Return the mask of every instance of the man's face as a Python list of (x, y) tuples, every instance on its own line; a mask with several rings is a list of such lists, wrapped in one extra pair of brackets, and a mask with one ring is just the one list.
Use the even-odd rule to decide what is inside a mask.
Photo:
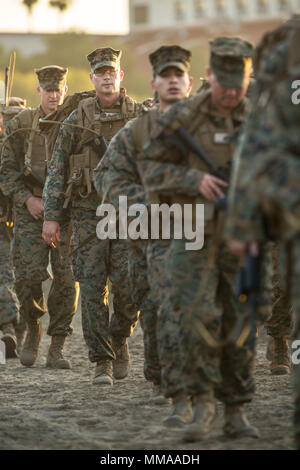
[(124, 72), (119, 69), (116, 69), (112, 67), (104, 66), (106, 67), (101, 67), (97, 69), (92, 73), (90, 73), (90, 79), (94, 86), (96, 91), (97, 95), (111, 95), (120, 92), (120, 84), (124, 76)]
[(242, 88), (226, 88), (220, 85), (218, 81), (216, 76), (208, 66), (206, 72), (208, 81), (211, 87), (211, 96), (212, 104), (218, 109), (222, 112), (227, 113), (233, 111), (243, 99), (247, 92), (250, 80), (250, 76), (251, 70), (245, 78)]
[(164, 107), (175, 103), (188, 96), (192, 88), (193, 80), (188, 73), (182, 71), (176, 67), (167, 67), (151, 81), (151, 84), (153, 92), (157, 92), (160, 104)]
[(37, 89), (39, 95), (41, 99), (41, 106), (43, 110), (46, 114), (48, 114), (56, 110), (58, 106), (62, 104), (64, 100), (64, 98), (67, 92), (67, 86), (65, 86), (60, 89), (48, 89), (46, 90), (39, 86)]

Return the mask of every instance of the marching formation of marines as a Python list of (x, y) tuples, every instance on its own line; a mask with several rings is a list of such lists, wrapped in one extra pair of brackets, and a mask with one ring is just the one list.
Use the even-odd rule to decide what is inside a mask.
[[(292, 82), (300, 76), (300, 57), (297, 46), (300, 38), (300, 18), (296, 16), (271, 32), (266, 34), (256, 48), (249, 42), (237, 37), (218, 37), (210, 41), (210, 59), (206, 71), (206, 81), (195, 94), (191, 94), (193, 80), (190, 74), (191, 52), (177, 45), (161, 46), (149, 55), (152, 71), (151, 85), (154, 98), (137, 103), (121, 85), (124, 75), (121, 65), (122, 52), (109, 47), (99, 48), (87, 55), (94, 90), (67, 96), (67, 68), (51, 64), (36, 70), (40, 105), (32, 110), (16, 98), (2, 108), (2, 147), (0, 173), (0, 268), (1, 272), (0, 327), (8, 358), (19, 357), (22, 366), (31, 367), (36, 361), (42, 336), (41, 316), (48, 312), (50, 319), (47, 333), (52, 337), (45, 366), (57, 369), (71, 369), (71, 362), (64, 358), (64, 341), (72, 332), (72, 319), (76, 311), (80, 288), (83, 334), (90, 362), (95, 363), (93, 385), (112, 386), (115, 380), (125, 379), (130, 371), (129, 339), (140, 318), (144, 341), (144, 376), (153, 386), (152, 402), (158, 404), (171, 400), (173, 410), (163, 420), (163, 426), (183, 428), (182, 441), (196, 442), (209, 436), (216, 414), (217, 399), (224, 405), (224, 434), (228, 437), (259, 437), (259, 431), (248, 421), (244, 406), (255, 396), (255, 354), (257, 326), (264, 324), (270, 338), (267, 351), (272, 375), (289, 374), (291, 369), (289, 339), (300, 339), (299, 295), (296, 284), (300, 277), (299, 220), (299, 143), (300, 108), (292, 102)], [(127, 206), (143, 212), (146, 233), (139, 237), (123, 237), (120, 201), (126, 197)], [(155, 223), (147, 210), (153, 208), (170, 208), (171, 235), (166, 237), (162, 226), (154, 236)], [(295, 366), (295, 444), (300, 448), (300, 369)], [(194, 239), (185, 232), (179, 238), (175, 232), (189, 207)], [(186, 249), (195, 240), (200, 207), (204, 207), (202, 225), (204, 237), (201, 248)], [(53, 282), (46, 303), (42, 283), (50, 278)], [(115, 207), (115, 215), (104, 229), (108, 205)], [(128, 210), (125, 225), (132, 222), (134, 211)], [(112, 237), (112, 226), (118, 221), (119, 225)], [(106, 298), (109, 289), (111, 316)], [(255, 78), (248, 94), (251, 77)], [(99, 220), (103, 229), (99, 235)]]

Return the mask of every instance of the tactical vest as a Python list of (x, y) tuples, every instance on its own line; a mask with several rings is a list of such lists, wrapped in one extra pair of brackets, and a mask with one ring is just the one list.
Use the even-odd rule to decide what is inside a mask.
[[(32, 110), (31, 109), (27, 109), (21, 112), (18, 117), (19, 119), (21, 128), (32, 128), (32, 131), (28, 131), (24, 140), (24, 161), (20, 162), (21, 170), (26, 166), (31, 168), (32, 172), (38, 176), (45, 183), (47, 166), (46, 155), (46, 145), (44, 136), (36, 132), (38, 128), (39, 118), (44, 116), (44, 115), (40, 107)], [(30, 189), (35, 197), (41, 197), (43, 190), (40, 186), (31, 185)]]
[[(221, 114), (215, 111), (210, 108), (210, 101), (211, 91), (208, 89), (204, 89), (189, 102), (182, 115), (182, 124), (197, 141), (201, 147), (211, 158), (220, 167), (230, 176), (230, 165), (235, 148), (235, 143), (232, 137), (242, 124), (246, 113), (245, 108), (246, 100), (239, 105), (240, 112), (234, 112), (228, 115)], [(181, 194), (176, 194), (168, 196), (152, 192), (147, 195), (151, 203), (166, 203), (170, 205), (174, 203), (178, 203), (184, 207), (184, 204), (205, 204), (204, 214), (205, 220), (205, 234), (215, 233), (215, 205), (199, 194), (196, 198)], [(211, 173), (210, 169), (202, 159), (193, 153), (189, 152), (186, 162), (188, 168), (194, 168), (207, 173)]]
[(161, 113), (158, 107), (155, 107), (145, 112), (131, 125), (131, 130), (136, 151), (137, 155), (140, 154), (148, 138), (150, 137), (151, 131), (155, 122)]
[(64, 206), (66, 208), (71, 198), (75, 195), (85, 198), (97, 199), (97, 195), (93, 187), (93, 170), (98, 164), (102, 156), (94, 150), (91, 145), (85, 143), (96, 135), (88, 130), (90, 129), (99, 135), (103, 135), (107, 145), (118, 131), (124, 127), (127, 122), (137, 116), (139, 109), (139, 104), (126, 95), (121, 97), (120, 101), (110, 108), (101, 109), (96, 98), (88, 98), (81, 101), (78, 107), (78, 124), (85, 128), (82, 132), (81, 139), (78, 145), (75, 154), (70, 155), (69, 166), (70, 175), (67, 184), (67, 189), (65, 193), (65, 201)]

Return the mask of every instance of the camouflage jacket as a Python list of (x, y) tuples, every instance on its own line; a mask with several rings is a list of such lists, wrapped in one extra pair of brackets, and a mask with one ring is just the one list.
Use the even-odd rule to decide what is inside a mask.
[(229, 194), (228, 220), (225, 229), (226, 238), (248, 241), (267, 238), (263, 224), (262, 213), (266, 216), (270, 231), (278, 238), (289, 238), (300, 232), (300, 189), (299, 185), (300, 175), (300, 105), (293, 104), (292, 99), (293, 90), (292, 86), (293, 78), (288, 78), (277, 84), (268, 101), (252, 111), (236, 152), (234, 174)]
[[(61, 221), (64, 217), (63, 205), (65, 199), (64, 194), (69, 173), (69, 158), (76, 150), (82, 138), (83, 130), (75, 127), (71, 127), (62, 125), (59, 132), (54, 148), (48, 172), (43, 194), (44, 208), (44, 216), (45, 220)], [(72, 203), (73, 207), (80, 207), (95, 211), (100, 202), (100, 198), (96, 199), (84, 199), (79, 196), (75, 196)], [(76, 108), (64, 122), (68, 124), (79, 124), (78, 111)], [(101, 168), (101, 183), (99, 179), (99, 184), (102, 188), (102, 180), (108, 167), (106, 164), (106, 158), (102, 157), (98, 167)], [(120, 107), (119, 100), (114, 106)], [(101, 111), (100, 105), (97, 100), (97, 105)], [(100, 186), (96, 186), (97, 191)], [(140, 105), (136, 106), (139, 110)]]
[[(198, 157), (194, 157), (194, 162), (192, 162), (193, 155), (189, 151), (182, 153), (175, 148), (163, 134), (163, 130), (176, 128), (177, 124), (182, 125), (197, 141), (210, 156), (212, 160), (215, 160), (214, 148), (207, 145), (208, 139), (204, 137), (210, 135), (209, 140), (211, 142), (211, 131), (207, 128), (213, 125), (213, 129), (224, 128), (226, 122), (230, 120), (232, 132), (237, 131), (244, 122), (246, 114), (247, 99), (243, 100), (229, 116), (217, 112), (210, 104), (211, 89), (205, 89), (191, 97), (173, 105), (161, 116), (151, 132), (151, 136), (140, 155), (138, 166), (142, 181), (146, 189), (148, 202), (151, 202), (151, 194), (161, 194), (160, 202), (169, 202), (169, 204), (176, 202), (192, 203), (199, 199), (199, 202), (205, 203), (205, 212), (213, 212), (206, 210), (206, 200), (200, 200), (199, 185), (204, 174), (212, 171), (202, 162), (198, 163)], [(234, 143), (222, 146), (230, 157), (225, 170), (229, 172), (230, 168), (229, 164), (233, 155)], [(222, 148), (217, 152), (222, 153)]]
[(142, 115), (131, 121), (113, 138), (104, 156), (103, 160), (94, 171), (94, 181), (97, 191), (101, 192), (101, 180), (98, 176), (101, 171), (101, 167), (106, 166), (107, 172), (105, 181), (110, 202), (118, 209), (119, 196), (123, 195), (127, 197), (128, 206), (136, 203), (145, 204), (146, 200), (145, 191), (141, 181), (137, 166), (137, 159), (138, 155), (150, 134), (152, 124), (160, 114), (158, 108), (154, 108), (143, 112)]
[[(24, 131), (16, 132), (12, 137), (6, 140), (2, 148), (0, 172), (0, 186), (4, 194), (12, 198), (14, 207), (27, 209), (24, 206), (27, 199), (32, 196), (32, 192), (26, 185), (23, 180), (15, 181), (16, 177), (18, 176), (24, 165), (25, 151), (25, 144), (30, 131)], [(8, 136), (19, 129), (23, 128), (21, 122), (22, 114), (28, 112), (25, 110), (6, 123), (6, 135)], [(35, 112), (39, 113), (40, 117), (44, 117), (45, 115), (40, 106), (32, 111), (32, 117)]]

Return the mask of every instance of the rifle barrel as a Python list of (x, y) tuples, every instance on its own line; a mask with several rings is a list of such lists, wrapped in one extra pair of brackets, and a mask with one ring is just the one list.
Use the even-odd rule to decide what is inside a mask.
[(223, 169), (218, 166), (200, 146), (196, 140), (189, 134), (183, 126), (179, 126), (176, 131), (179, 136), (185, 143), (191, 151), (200, 156), (214, 174), (219, 177), (225, 181), (229, 183), (229, 179), (223, 170)]

